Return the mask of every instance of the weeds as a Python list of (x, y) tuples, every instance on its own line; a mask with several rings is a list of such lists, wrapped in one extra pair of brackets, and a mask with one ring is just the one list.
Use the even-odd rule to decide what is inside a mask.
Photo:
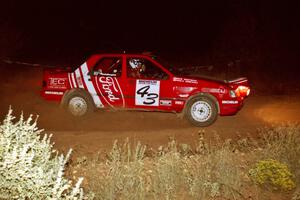
[(292, 125), (288, 124), (290, 125), (285, 125), (277, 127), (267, 128), (260, 130), (262, 141), (261, 150), (258, 156), (259, 159), (273, 159), (287, 164), (298, 180), (300, 180), (300, 144), (300, 125)]
[[(261, 139), (255, 140), (250, 137), (240, 139), (236, 141), (228, 140), (222, 141), (217, 134), (211, 143), (204, 139), (204, 130), (199, 131), (198, 140), (194, 146), (187, 144), (178, 144), (174, 138), (170, 138), (168, 144), (155, 150), (138, 142), (132, 145), (128, 138), (122, 143), (115, 141), (110, 152), (106, 154), (106, 158), (101, 158), (98, 153), (94, 159), (85, 156), (79, 157), (68, 164), (70, 168), (68, 173), (77, 183), (73, 186), (70, 180), (64, 177), (64, 169), (70, 154), (58, 156), (57, 151), (52, 150), (53, 146), (50, 142), (50, 137), (46, 135), (41, 136), (41, 130), (36, 129), (36, 121), (32, 122), (32, 117), (25, 121), (22, 115), (19, 121), (15, 123), (10, 111), (0, 128), (0, 159), (1, 199), (34, 199), (50, 197), (64, 199), (87, 199), (92, 198), (109, 200), (124, 199), (128, 200), (163, 199), (246, 199), (246, 195), (251, 191), (258, 191), (256, 195), (251, 194), (249, 198), (258, 200), (267, 195), (263, 194), (263, 187), (252, 186), (251, 181), (259, 185), (270, 185), (276, 189), (291, 190), (296, 187), (300, 177), (300, 125), (286, 125), (261, 129)], [(299, 188), (291, 195), (291, 199), (296, 200), (300, 199)], [(81, 186), (93, 192), (84, 196)], [(77, 179), (77, 175), (86, 177)]]
[(239, 191), (241, 187), (241, 173), (238, 158), (231, 148), (230, 143), (226, 143), (223, 145), (212, 146), (205, 143), (204, 139), (200, 134), (198, 143), (195, 148), (177, 143), (172, 137), (169, 142), (165, 147), (161, 147), (150, 157), (145, 157), (146, 147), (138, 143), (134, 147), (130, 144), (128, 139), (122, 144), (115, 141), (111, 150), (108, 154), (106, 162), (91, 163), (87, 165), (87, 169), (88, 173), (84, 174), (89, 181), (88, 187), (95, 193), (97, 199), (195, 199), (206, 199), (218, 197), (225, 197), (231, 199), (240, 199), (244, 197)]
[[(190, 199), (243, 199), (250, 198), (258, 200), (266, 197), (268, 194), (263, 192), (263, 188), (258, 188), (250, 182), (254, 180), (252, 176), (248, 174), (250, 167), (261, 160), (272, 159), (278, 160), (283, 166), (286, 162), (291, 170), (290, 175), (294, 174), (300, 169), (298, 164), (300, 158), (299, 149), (299, 126), (291, 125), (283, 127), (276, 127), (259, 130), (262, 134), (261, 139), (256, 140), (250, 137), (242, 138), (236, 141), (228, 140), (223, 141), (216, 135), (212, 142), (207, 142), (204, 138), (205, 131), (199, 131), (198, 140), (194, 146), (187, 144), (178, 144), (174, 138), (171, 138), (167, 145), (159, 147), (156, 151), (139, 143), (135, 145), (130, 144), (128, 139), (121, 143), (115, 141), (111, 150), (108, 154), (105, 161), (100, 159), (94, 160), (79, 159), (77, 160), (84, 164), (75, 166), (86, 171), (83, 175), (88, 179), (88, 184), (84, 185), (90, 190), (95, 192), (95, 199)], [(275, 170), (271, 176), (278, 177)], [(298, 193), (295, 193), (294, 199), (298, 199)], [(250, 197), (247, 191), (253, 191)]]

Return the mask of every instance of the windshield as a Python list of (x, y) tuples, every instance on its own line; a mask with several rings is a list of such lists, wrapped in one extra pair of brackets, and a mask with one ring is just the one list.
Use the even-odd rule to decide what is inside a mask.
[(157, 61), (159, 63), (165, 68), (171, 72), (175, 75), (185, 75), (188, 74), (183, 71), (185, 71), (183, 67), (179, 67), (174, 65), (162, 58), (157, 56), (151, 56), (153, 60)]

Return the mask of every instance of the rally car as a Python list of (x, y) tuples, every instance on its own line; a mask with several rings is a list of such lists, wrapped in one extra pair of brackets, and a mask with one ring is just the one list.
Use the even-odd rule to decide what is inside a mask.
[(92, 55), (89, 59), (76, 69), (68, 68), (53, 68), (44, 70), (43, 83), (41, 94), (43, 98), (60, 102), (62, 106), (72, 115), (76, 117), (83, 117), (97, 109), (117, 109), (170, 112), (180, 113), (195, 126), (208, 126), (215, 122), (218, 116), (235, 115), (241, 108), (245, 98), (250, 94), (250, 88), (247, 78), (240, 78), (229, 81), (189, 76), (184, 76), (176, 73), (176, 69), (162, 64), (152, 56), (141, 54), (99, 54)]

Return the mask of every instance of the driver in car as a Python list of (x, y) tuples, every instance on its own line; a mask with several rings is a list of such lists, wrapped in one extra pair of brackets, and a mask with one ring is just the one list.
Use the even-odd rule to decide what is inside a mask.
[(129, 63), (129, 67), (128, 76), (134, 78), (144, 78), (143, 75), (143, 74), (145, 71), (146, 67), (144, 63), (139, 59), (130, 59), (128, 63)]

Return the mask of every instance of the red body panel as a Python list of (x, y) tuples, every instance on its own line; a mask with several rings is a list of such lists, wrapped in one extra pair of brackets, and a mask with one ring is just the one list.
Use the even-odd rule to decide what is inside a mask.
[[(73, 89), (83, 89), (89, 92), (97, 108), (121, 108), (154, 111), (181, 112), (183, 109), (188, 99), (194, 95), (200, 94), (207, 94), (213, 97), (218, 105), (220, 115), (232, 115), (237, 113), (242, 106), (245, 96), (236, 96), (238, 86), (246, 86), (249, 90), (248, 80), (245, 78), (241, 78), (231, 81), (219, 81), (196, 77), (191, 77), (175, 76), (163, 66), (154, 60), (149, 56), (137, 54), (138, 55), (122, 54), (102, 54), (92, 56), (83, 64), (74, 70), (47, 69), (44, 71), (43, 84), (43, 88), (41, 94), (45, 99), (50, 100), (60, 101), (66, 91)], [(129, 77), (129, 72), (128, 61), (132, 58), (138, 58), (144, 60), (163, 72), (165, 78), (145, 77)], [(107, 74), (103, 73), (95, 74), (94, 70), (99, 62), (105, 58), (115, 58), (119, 67), (115, 74)]]

